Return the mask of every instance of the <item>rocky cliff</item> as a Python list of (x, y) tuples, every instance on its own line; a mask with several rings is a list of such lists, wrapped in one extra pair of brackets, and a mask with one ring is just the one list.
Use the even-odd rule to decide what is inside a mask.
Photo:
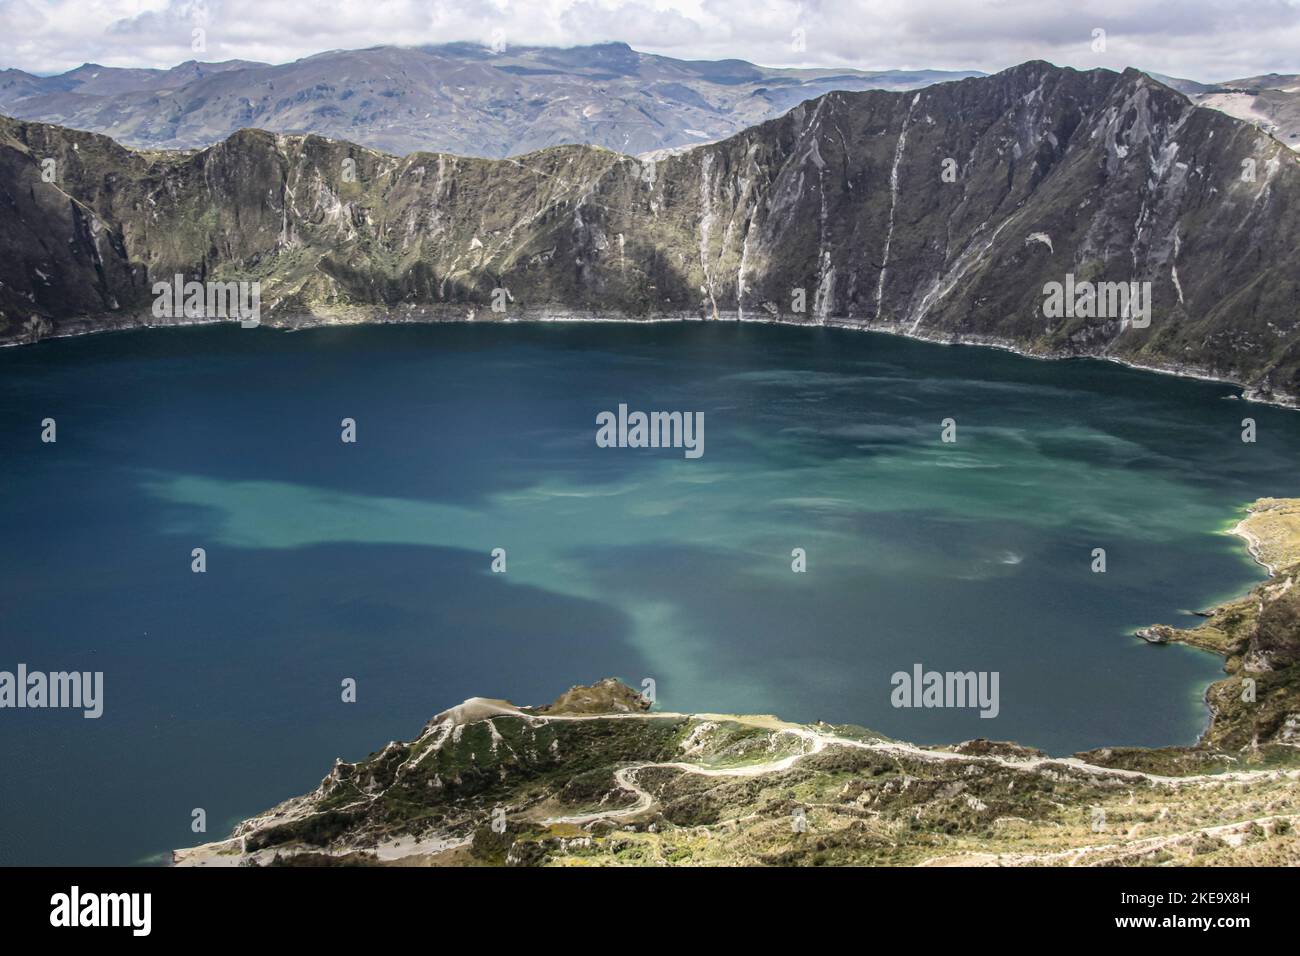
[[(1300, 157), (1254, 127), (1191, 102), (1137, 70), (1079, 72), (1032, 61), (999, 74), (905, 92), (830, 93), (726, 140), (652, 163), (592, 147), (558, 147), (498, 162), (421, 152), (400, 158), (324, 138), (243, 131), (210, 148), (190, 153), (132, 152), (99, 135), (30, 123), (0, 120), (0, 339), (11, 341), (152, 322), (152, 283), (173, 276), (260, 281), (264, 324), (292, 326), (317, 322), (608, 316), (730, 318), (849, 324), (938, 339), (1005, 344), (1043, 355), (1093, 355), (1238, 381), (1267, 398), (1300, 395)], [(1119, 307), (1100, 283), (1149, 283), (1149, 313)], [(1050, 282), (1099, 292), (1054, 315), (1045, 306)]]

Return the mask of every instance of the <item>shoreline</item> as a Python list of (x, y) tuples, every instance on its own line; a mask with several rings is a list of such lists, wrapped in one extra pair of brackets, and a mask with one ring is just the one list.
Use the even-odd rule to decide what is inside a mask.
[[(1001, 774), (1008, 777), (965, 797), (964, 809), (1006, 817), (983, 801), (1015, 790), (1026, 774), (1044, 780), (1048, 794), (1064, 779), (1095, 793), (1050, 800), (1061, 811), (1093, 812), (1101, 799), (1119, 799), (1134, 807), (1134, 789), (1148, 790), (1160, 812), (1139, 819), (1149, 824), (1167, 819), (1170, 798), (1201, 790), (1207, 797), (1210, 829), (1243, 827), (1243, 822), (1222, 806), (1224, 785), (1240, 785), (1241, 799), (1254, 799), (1254, 787), (1273, 782), (1288, 788), (1300, 775), (1294, 763), (1248, 769), (1233, 766), (1237, 759), (1199, 747), (1134, 748), (1106, 747), (1059, 757), (1019, 744), (978, 739), (945, 745), (918, 745), (855, 728), (823, 723), (793, 724), (765, 715), (653, 712), (601, 700), (565, 699), (618, 681), (610, 677), (589, 688), (577, 687), (551, 705), (465, 710), (482, 699), (472, 698), (433, 717), (415, 739), (391, 743), (358, 763), (338, 762), (316, 789), (242, 820), (227, 838), (172, 850), (170, 867), (294, 864), (295, 859), (406, 866), (492, 862), (492, 844), (498, 844), (495, 865), (540, 865), (549, 861), (551, 854), (515, 856), (516, 840), (540, 839), (559, 857), (592, 848), (602, 837), (658, 833), (660, 823), (647, 814), (668, 809), (662, 788), (643, 780), (640, 770), (671, 771), (709, 786), (721, 777), (756, 782), (772, 777), (790, 800), (801, 800), (779, 777), (829, 753), (866, 758), (857, 768), (838, 760), (830, 769), (852, 773), (869, 768), (877, 759), (897, 767), (904, 785), (896, 790), (879, 789), (870, 803), (898, 794), (928, 777), (944, 786), (936, 796), (942, 801), (971, 787), (971, 779)], [(384, 816), (368, 819), (369, 807), (379, 805), (405, 776), (418, 779), (420, 765), (446, 747), (470, 749), (470, 761), (489, 763), (504, 735), (492, 720), (520, 718), (519, 732), (547, 734), (593, 721), (610, 726), (601, 736), (622, 734), (612, 728), (668, 719), (670, 734), (682, 727), (677, 753), (662, 754), (663, 740), (649, 738), (643, 760), (620, 750), (608, 755), (609, 789), (604, 797), (564, 801), (562, 776), (540, 804), (530, 788), (522, 802), (475, 803), (475, 791), (443, 804), (451, 811), (422, 826), (401, 821), (395, 830)], [(1064, 845), (1043, 860), (1116, 849), (1124, 860), (1131, 840), (1143, 847), (1149, 838), (1141, 825), (1121, 828), (1120, 845), (1090, 842), (1097, 829), (1064, 835)], [(765, 739), (758, 756), (735, 761), (736, 727)], [(514, 819), (486, 838), (486, 807), (504, 805)], [(700, 825), (667, 817), (673, 845)], [(947, 851), (934, 858), (930, 837), (952, 832), (926, 833), (919, 866), (950, 858)], [(313, 821), (346, 810), (356, 814), (322, 833)], [(910, 801), (899, 815), (914, 829), (921, 817)], [(729, 819), (731, 833), (744, 821), (767, 816), (761, 810)], [(610, 793), (634, 794), (637, 800), (606, 806)], [(489, 737), (460, 733), (481, 722), (489, 723)], [(850, 785), (837, 779), (830, 784), (843, 799)], [(1048, 820), (1051, 835), (1062, 835), (1061, 821)], [(709, 754), (727, 753), (732, 760), (710, 763)], [(579, 752), (583, 748), (566, 746), (548, 752)], [(995, 842), (1000, 834), (986, 830), (983, 836)], [(727, 862), (748, 865), (743, 855)], [(389, 769), (391, 750), (400, 761)], [(849, 804), (861, 810), (861, 794)], [(1016, 819), (1032, 827), (1033, 816)]]
[[(828, 328), (877, 333), (936, 345), (993, 348), (1037, 361), (1063, 361), (1073, 359), (1091, 359), (1153, 374), (1223, 385), (1239, 391), (1229, 399), (1291, 410), (1300, 410), (1300, 397), (1282, 393), (1264, 395), (1246, 383), (1193, 367), (1145, 364), (1102, 353), (1064, 353), (1031, 351), (1011, 342), (983, 336), (937, 335), (911, 331), (904, 328), (834, 316), (817, 321), (798, 321), (778, 316), (750, 317), (743, 310), (719, 312), (709, 319), (691, 311), (638, 319), (624, 314), (591, 313), (545, 308), (532, 311), (517, 317), (478, 319), (479, 308), (473, 306), (462, 312), (403, 314), (398, 313), (362, 314), (365, 310), (354, 310), (337, 316), (296, 313), (284, 321), (266, 321), (257, 326), (288, 333), (321, 328), (396, 325), (432, 325), (456, 323), (560, 323), (645, 324), (726, 322), (793, 327)], [(43, 341), (76, 338), (107, 333), (236, 324), (237, 320), (218, 318), (180, 318), (159, 320), (151, 316), (147, 319), (119, 321), (98, 327), (78, 327), (40, 337), (35, 343), (14, 339), (0, 342), (0, 348), (20, 347)], [(76, 322), (89, 322), (91, 317)]]
[[(1248, 553), (1255, 563), (1264, 568), (1271, 579), (1276, 573), (1278, 568), (1264, 559), (1261, 551), (1263, 544), (1260, 538), (1245, 526), (1250, 517), (1249, 513), (1246, 518), (1242, 519), (1226, 533), (1240, 538), (1245, 541)], [(1233, 600), (1240, 600), (1248, 595), (1243, 595)]]
[(1271, 579), (1284, 569), (1300, 561), (1300, 498), (1258, 498), (1246, 506), (1246, 514), (1227, 532), (1244, 540), (1251, 558), (1258, 564), (1266, 569)]
[(1243, 593), (1222, 599), (1204, 611), (1196, 612), (1205, 620), (1194, 627), (1182, 628), (1166, 624), (1152, 624), (1133, 631), (1134, 635), (1152, 645), (1176, 644), (1214, 653), (1224, 662), (1224, 677), (1209, 684), (1201, 696), (1211, 715), (1195, 746), (1217, 746), (1216, 737), (1222, 737), (1222, 729), (1214, 725), (1224, 708), (1215, 706), (1216, 689), (1239, 677), (1242, 664), (1251, 669), (1250, 660), (1257, 652), (1253, 644), (1259, 617), (1267, 603), (1286, 593), (1292, 582), (1289, 577), (1278, 585), (1278, 579), (1290, 567), (1292, 578), (1300, 559), (1300, 498), (1265, 498), (1246, 504), (1246, 514), (1230, 527), (1221, 531), (1243, 541), (1247, 553), (1256, 566), (1264, 569), (1266, 576)]

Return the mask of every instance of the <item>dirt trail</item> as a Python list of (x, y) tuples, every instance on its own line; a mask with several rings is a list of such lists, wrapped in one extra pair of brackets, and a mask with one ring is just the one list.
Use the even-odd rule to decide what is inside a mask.
[[(1208, 782), (1229, 782), (1244, 783), (1264, 779), (1300, 779), (1300, 770), (1241, 771), (1174, 777), (1096, 765), (1074, 758), (1037, 758), (1015, 759), (993, 755), (973, 755), (929, 749), (894, 741), (861, 741), (836, 736), (797, 726), (773, 728), (768, 725), (769, 718), (747, 718), (743, 716), (707, 715), (795, 735), (808, 742), (808, 749), (774, 761), (721, 768), (712, 768), (680, 761), (636, 763), (614, 773), (620, 787), (637, 795), (637, 802), (629, 807), (547, 819), (543, 824), (566, 823), (584, 824), (601, 820), (628, 818), (644, 813), (654, 804), (653, 797), (633, 781), (632, 774), (648, 767), (674, 769), (695, 775), (749, 777), (788, 771), (801, 759), (834, 746), (849, 747), (897, 756), (902, 755), (925, 760), (992, 764), (1009, 769), (1028, 772), (1057, 767), (1090, 774), (1145, 781), (1153, 785), (1176, 787)], [(679, 718), (693, 715), (661, 713), (657, 714), (583, 715), (554, 715), (545, 719), (574, 720), (672, 717)]]
[(993, 764), (1010, 769), (1030, 771), (1056, 766), (1094, 775), (1114, 776), (1162, 785), (1175, 786), (1208, 782), (1241, 782), (1263, 779), (1300, 778), (1300, 770), (1225, 771), (1221, 773), (1183, 776), (1169, 776), (1092, 764), (1074, 757), (1009, 758), (996, 755), (977, 755), (926, 748), (903, 742), (888, 740), (863, 741), (824, 733), (796, 725), (772, 726), (770, 718), (762, 716), (660, 713), (598, 715), (547, 715), (541, 720), (581, 720), (683, 718), (725, 720), (799, 736), (811, 742), (812, 749), (770, 763), (746, 765), (729, 768), (708, 768), (693, 764), (674, 762), (642, 765), (680, 768), (688, 772), (719, 776), (724, 775), (747, 776), (784, 771), (800, 758), (823, 751), (827, 746), (842, 746), (941, 762), (948, 761)]
[[(635, 781), (641, 769), (659, 768), (708, 777), (752, 777), (787, 772), (802, 759), (834, 746), (860, 749), (883, 754), (930, 761), (992, 765), (1024, 772), (1057, 769), (1145, 782), (1157, 786), (1179, 787), (1209, 782), (1245, 783), (1265, 779), (1300, 779), (1300, 770), (1227, 771), (1222, 773), (1175, 777), (1096, 765), (1071, 757), (1013, 758), (995, 755), (975, 755), (926, 748), (892, 740), (855, 740), (787, 723), (765, 715), (682, 714), (673, 712), (594, 714), (535, 714), (493, 700), (492, 715), (477, 718), (489, 721), (506, 716), (519, 717), (536, 726), (553, 721), (698, 719), (735, 722), (781, 734), (793, 735), (804, 741), (805, 749), (771, 761), (726, 767), (710, 767), (684, 761), (642, 762), (621, 767), (613, 774), (618, 787), (637, 796), (635, 802), (627, 807), (547, 818), (541, 823), (584, 825), (602, 820), (631, 819), (653, 808), (656, 799)], [(307, 819), (323, 811), (311, 809), (313, 799), (319, 791), (250, 819), (244, 830), (245, 837), (266, 828)], [(432, 750), (451, 737), (454, 727), (477, 722), (476, 718), (459, 724), (454, 717), (428, 727), (418, 740), (436, 736), (435, 743), (401, 764), (394, 774), (397, 782), (409, 765), (416, 766)], [(234, 838), (177, 852), (177, 861), (193, 865), (211, 864), (209, 857), (243, 843), (240, 838)], [(366, 794), (342, 810), (372, 802), (383, 794)], [(1092, 852), (1094, 848), (1083, 848), (1080, 853)]]

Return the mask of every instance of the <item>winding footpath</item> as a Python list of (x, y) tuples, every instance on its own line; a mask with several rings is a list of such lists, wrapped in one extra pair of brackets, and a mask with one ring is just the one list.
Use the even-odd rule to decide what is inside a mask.
[[(636, 763), (616, 771), (615, 780), (621, 789), (636, 794), (636, 802), (628, 807), (544, 819), (543, 824), (568, 823), (581, 825), (601, 820), (632, 818), (649, 810), (654, 805), (654, 797), (635, 782), (634, 776), (645, 768), (668, 769), (709, 777), (752, 777), (789, 771), (801, 759), (834, 746), (860, 749), (897, 757), (902, 756), (931, 761), (991, 764), (1013, 770), (1030, 772), (1057, 767), (1091, 775), (1115, 777), (1175, 788), (1210, 782), (1248, 783), (1259, 780), (1300, 779), (1300, 770), (1233, 771), (1177, 777), (1091, 764), (1073, 757), (1059, 758), (1050, 757), (1015, 759), (993, 755), (974, 755), (924, 748), (906, 743), (886, 740), (863, 741), (822, 733), (803, 726), (771, 728), (775, 732), (795, 735), (807, 743), (807, 750), (768, 762), (716, 768), (681, 761)], [(582, 715), (557, 715), (545, 719), (558, 720), (687, 718), (728, 720), (753, 726), (768, 727), (764, 721), (733, 715), (688, 715), (672, 713), (650, 714)]]
[[(928, 748), (888, 739), (856, 740), (769, 718), (738, 715), (628, 712), (597, 714), (535, 714), (507, 705), (493, 705), (491, 715), (454, 713), (428, 727), (414, 744), (431, 737), (430, 743), (399, 765), (394, 776), (394, 783), (463, 727), (486, 720), (496, 737), (493, 721), (499, 717), (517, 717), (536, 727), (554, 721), (652, 720), (696, 720), (704, 722), (734, 722), (771, 731), (774, 739), (781, 734), (796, 737), (802, 746), (799, 751), (768, 761), (715, 768), (687, 761), (637, 762), (618, 768), (613, 775), (618, 788), (636, 798), (628, 806), (543, 818), (541, 825), (567, 824), (585, 826), (599, 821), (630, 820), (653, 809), (657, 799), (636, 781), (642, 770), (660, 769), (707, 777), (749, 778), (788, 772), (804, 758), (834, 747), (852, 748), (895, 757), (943, 763), (990, 765), (1028, 773), (1052, 769), (1140, 782), (1154, 786), (1176, 788), (1207, 783), (1248, 783), (1261, 780), (1300, 779), (1300, 770), (1231, 771), (1177, 777), (1091, 764), (1074, 757), (1038, 757), (1016, 758), (990, 754), (976, 755)], [(243, 852), (244, 839), (270, 827), (301, 821), (328, 811), (313, 809), (314, 799), (322, 793), (320, 789), (246, 821), (237, 837), (174, 853), (174, 862), (180, 865), (235, 865), (246, 859), (264, 863), (278, 851)], [(381, 859), (389, 861), (468, 845), (469, 837), (438, 834), (420, 840), (408, 835), (368, 848)], [(346, 810), (371, 804), (388, 792), (385, 788), (335, 810)], [(1102, 846), (1046, 855), (1043, 859), (1098, 852)], [(346, 855), (359, 847), (314, 850), (327, 855)]]

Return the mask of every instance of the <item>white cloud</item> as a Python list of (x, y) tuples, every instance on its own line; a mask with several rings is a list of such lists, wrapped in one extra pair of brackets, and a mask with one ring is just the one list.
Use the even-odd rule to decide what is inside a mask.
[[(335, 48), (470, 41), (488, 43), (499, 30), (510, 45), (573, 45), (622, 40), (641, 50), (694, 59), (740, 58), (768, 65), (827, 65), (873, 69), (922, 67), (995, 71), (1033, 57), (1082, 68), (1134, 66), (1207, 81), (1274, 71), (1300, 73), (1300, 0), (1093, 0), (1086, 6), (1064, 0), (432, 0), (5, 0), (0, 0), (0, 64), (42, 73), (59, 72), (90, 61), (112, 66), (170, 66), (187, 59), (216, 60), (239, 58), (281, 62)], [(1094, 28), (1107, 31), (1106, 51), (1092, 50)], [(194, 29), (204, 29), (205, 50), (192, 50)], [(807, 48), (793, 49), (792, 31), (803, 30)]]

